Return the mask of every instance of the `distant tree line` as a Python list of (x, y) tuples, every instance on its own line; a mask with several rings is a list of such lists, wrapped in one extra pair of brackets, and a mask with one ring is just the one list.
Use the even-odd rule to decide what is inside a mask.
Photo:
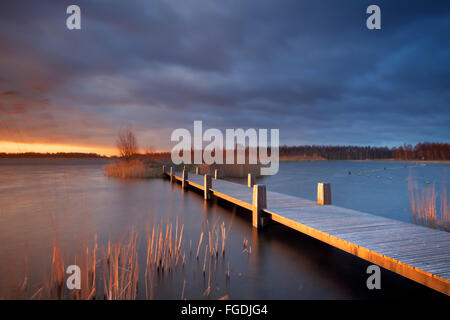
[(355, 160), (378, 159), (392, 159), (392, 150), (386, 147), (376, 147), (366, 146), (362, 147), (358, 146), (319, 146), (315, 145), (293, 146), (290, 147), (285, 145), (280, 147), (280, 156), (300, 156), (313, 159), (336, 160)]
[[(292, 158), (317, 160), (321, 159), (326, 160), (361, 160), (384, 159), (409, 160), (450, 160), (450, 143), (436, 143), (424, 142), (414, 145), (405, 145), (398, 147), (391, 148), (385, 147), (357, 146), (321, 146), (313, 145), (291, 146), (280, 146), (279, 153), (281, 158)], [(95, 153), (37, 153), (33, 152), (19, 153), (5, 153), (0, 152), (0, 158), (109, 158)], [(130, 157), (151, 161), (166, 162), (170, 161), (171, 156), (170, 152), (150, 152), (152, 153), (134, 154)], [(248, 148), (246, 152), (248, 156)]]
[(425, 142), (423, 143), (419, 143), (414, 146), (410, 145), (406, 145), (395, 148), (392, 149), (393, 158), (397, 159), (406, 160), (450, 160), (450, 143), (435, 143)]
[(450, 160), (450, 143), (433, 143), (425, 142), (419, 143), (414, 146), (410, 145), (406, 145), (392, 148), (384, 147), (358, 146), (318, 146), (314, 145), (290, 146), (285, 145), (280, 147), (280, 157), (294, 157), (298, 156), (313, 159), (336, 160), (359, 160), (382, 159), (413, 160)]

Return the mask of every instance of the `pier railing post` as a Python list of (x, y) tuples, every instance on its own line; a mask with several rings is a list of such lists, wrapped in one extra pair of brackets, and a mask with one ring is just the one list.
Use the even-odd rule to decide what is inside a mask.
[(252, 221), (253, 227), (257, 228), (261, 228), (262, 226), (262, 210), (266, 208), (267, 207), (267, 203), (266, 186), (264, 185), (259, 185), (255, 184), (253, 187), (253, 202), (252, 217)]
[(319, 184), (318, 182), (317, 195), (317, 203), (320, 205), (331, 205), (331, 186), (329, 183), (325, 183), (321, 182)]
[(214, 179), (216, 179), (216, 180), (220, 178), (220, 173), (219, 169), (215, 169), (214, 174)]
[(204, 199), (207, 200), (211, 199), (211, 190), (210, 190), (212, 187), (212, 178), (210, 174), (205, 174), (204, 177)]
[(173, 180), (173, 167), (170, 167), (170, 181), (172, 184)]
[(162, 167), (162, 171), (163, 177), (165, 174), (166, 170), (165, 169), (165, 165), (163, 165)]
[(188, 172), (185, 167), (185, 169), (183, 169), (182, 176), (182, 188), (185, 189), (187, 188)]
[(199, 167), (196, 167), (195, 170), (195, 174), (198, 175), (199, 175)]
[(255, 175), (250, 173), (248, 173), (248, 187), (251, 188), (252, 188), (255, 183)]

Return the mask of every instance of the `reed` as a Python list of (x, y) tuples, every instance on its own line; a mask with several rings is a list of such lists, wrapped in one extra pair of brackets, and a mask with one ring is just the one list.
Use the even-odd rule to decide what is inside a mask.
[(204, 258), (203, 269), (203, 274), (205, 277), (206, 267), (206, 261), (207, 257), (208, 245), (206, 245), (205, 250)]
[(117, 162), (118, 163), (113, 163), (103, 166), (104, 174), (109, 177), (113, 177), (125, 179), (126, 178), (158, 178), (162, 177), (161, 168), (155, 166), (151, 166), (143, 161), (138, 159), (133, 159), (133, 160)]
[[(175, 224), (169, 222), (147, 225), (146, 230), (140, 235), (133, 226), (127, 236), (123, 235), (119, 237), (117, 241), (108, 240), (104, 246), (99, 246), (96, 233), (92, 242), (84, 245), (69, 259), (69, 255), (64, 255), (55, 237), (53, 245), (50, 263), (50, 277), (43, 280), (42, 284), (29, 290), (27, 271), (18, 283), (16, 291), (11, 291), (11, 298), (30, 299), (64, 299), (87, 300), (99, 299), (112, 300), (132, 300), (140, 298), (152, 299), (156, 289), (155, 284), (165, 278), (171, 279), (170, 273), (176, 272), (185, 266), (186, 260), (184, 225), (176, 220)], [(227, 231), (224, 222), (216, 223), (211, 227), (207, 220), (205, 226), (201, 232), (197, 250), (197, 261), (202, 252), (202, 264), (196, 263), (193, 267), (198, 268), (203, 274), (203, 279), (208, 279), (203, 292), (208, 297), (211, 293), (211, 284), (215, 277), (217, 262), (220, 256), (224, 257), (226, 246), (226, 237)], [(68, 290), (66, 284), (66, 269), (68, 265), (74, 263), (81, 268), (81, 290)], [(143, 240), (144, 247), (141, 252), (141, 261), (139, 261), (139, 244), (142, 236)], [(185, 279), (180, 297), (184, 300), (187, 284)], [(218, 255), (221, 234), (222, 255)], [(143, 285), (144, 292), (139, 292), (139, 285)], [(226, 276), (229, 280), (229, 262)], [(206, 234), (208, 239), (203, 241)], [(192, 250), (191, 245), (188, 250)]]
[(199, 253), (203, 238), (203, 230), (200, 235), (200, 237), (197, 250), (196, 258), (198, 261), (199, 255)]
[(412, 215), (414, 223), (425, 226), (450, 232), (450, 222), (449, 203), (447, 195), (447, 191), (444, 186), (440, 194), (437, 191), (434, 184), (423, 188), (419, 188), (418, 183), (409, 177), (408, 182), (409, 195)]
[(212, 242), (213, 241), (212, 239), (212, 235), (211, 231), (212, 230), (208, 231), (208, 241), (209, 251), (209, 255), (212, 256), (213, 254), (213, 250), (214, 250)]
[(222, 222), (221, 227), (222, 243), (222, 256), (226, 255), (225, 254), (225, 246), (226, 242), (227, 234), (224, 222)]
[(182, 292), (181, 296), (181, 300), (184, 300), (184, 292), (186, 284), (186, 280), (184, 278)]

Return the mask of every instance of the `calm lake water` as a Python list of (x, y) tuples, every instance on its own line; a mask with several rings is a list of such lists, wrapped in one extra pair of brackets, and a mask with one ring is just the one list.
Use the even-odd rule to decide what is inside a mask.
[[(97, 233), (99, 247), (105, 247), (108, 240), (116, 241), (130, 233), (132, 226), (139, 234), (139, 259), (145, 261), (146, 247), (145, 231), (147, 226), (165, 221), (185, 223), (182, 246), (187, 255), (184, 267), (179, 266), (169, 274), (159, 275), (153, 285), (152, 299), (201, 299), (216, 299), (227, 295), (232, 299), (320, 299), (403, 298), (413, 296), (439, 296), (435, 292), (385, 270), (382, 271), (382, 290), (371, 291), (366, 288), (367, 270), (368, 263), (301, 234), (278, 225), (271, 226), (260, 233), (252, 229), (249, 213), (238, 211), (224, 203), (215, 201), (206, 204), (200, 195), (190, 191), (183, 192), (180, 186), (161, 179), (145, 180), (122, 180), (104, 177), (101, 167), (105, 162), (96, 160), (0, 160), (0, 297), (14, 297), (12, 287), (22, 282), (27, 268), (29, 291), (38, 290), (49, 274), (53, 243), (56, 238), (68, 264), (74, 264), (72, 253), (91, 243)], [(411, 162), (354, 162), (346, 161), (320, 162), (281, 163), (279, 174), (258, 180), (267, 185), (268, 189), (315, 200), (317, 181), (329, 181), (332, 186), (333, 204), (404, 221), (411, 221), (407, 179), (414, 179), (420, 187), (429, 187), (434, 183), (438, 192), (450, 189), (447, 177), (450, 164), (435, 164), (417, 165)], [(195, 255), (200, 233), (210, 226), (223, 222), (229, 231), (226, 244), (225, 256), (214, 260), (203, 277), (203, 252), (196, 260)], [(142, 284), (137, 297), (145, 298)], [(209, 295), (204, 294), (209, 284)]]

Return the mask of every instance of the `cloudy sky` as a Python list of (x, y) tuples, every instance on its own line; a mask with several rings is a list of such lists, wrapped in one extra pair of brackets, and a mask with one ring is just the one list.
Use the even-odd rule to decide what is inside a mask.
[[(170, 149), (170, 133), (177, 128), (192, 128), (194, 120), (203, 120), (204, 127), (224, 128), (280, 128), (280, 144), (342, 144), (391, 146), (422, 141), (450, 141), (450, 1), (406, 1), (246, 0), (38, 1), (3, 0), (0, 5), (0, 151), (16, 152), (38, 150), (94, 150), (110, 154), (119, 128), (130, 128), (136, 132), (141, 148)], [(367, 30), (365, 9), (372, 3), (381, 6), (382, 30)], [(81, 7), (81, 30), (66, 29), (66, 7), (75, 3)]]

